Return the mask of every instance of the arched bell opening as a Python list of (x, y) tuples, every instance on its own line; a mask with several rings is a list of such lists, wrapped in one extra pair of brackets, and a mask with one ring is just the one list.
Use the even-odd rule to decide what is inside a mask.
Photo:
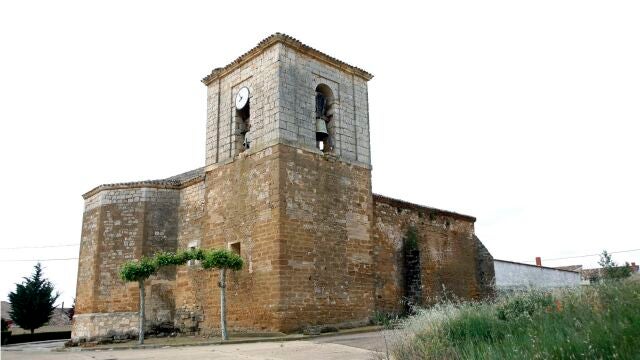
[(334, 150), (335, 142), (335, 122), (333, 121), (334, 109), (334, 98), (332, 90), (326, 84), (319, 84), (315, 90), (315, 105), (316, 144), (317, 148), (326, 153), (332, 152)]

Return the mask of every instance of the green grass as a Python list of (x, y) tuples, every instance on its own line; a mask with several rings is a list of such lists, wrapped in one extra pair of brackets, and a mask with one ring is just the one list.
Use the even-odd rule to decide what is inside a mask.
[(502, 296), (490, 303), (450, 303), (419, 311), (417, 315), (406, 320), (391, 345), (391, 352), (394, 358), (399, 360), (406, 359), (640, 359), (640, 283), (628, 281), (603, 284), (568, 290), (557, 290), (553, 292), (532, 291)]

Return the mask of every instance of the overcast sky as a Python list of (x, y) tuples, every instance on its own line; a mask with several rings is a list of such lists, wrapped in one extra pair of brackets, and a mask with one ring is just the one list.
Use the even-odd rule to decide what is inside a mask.
[[(636, 1), (506, 1), (383, 2), (317, 1), (313, 3), (262, 1), (148, 1), (71, 2), (57, 1), (4, 1), (0, 3), (0, 149), (3, 168), (1, 182), (0, 298), (4, 300), (22, 276), (29, 275), (35, 262), (13, 260), (78, 258), (78, 246), (10, 250), (16, 247), (79, 244), (83, 207), (81, 194), (100, 184), (167, 177), (204, 165), (206, 89), (200, 80), (217, 66), (224, 66), (274, 32), (284, 32), (313, 47), (374, 74), (369, 91), (374, 193), (476, 216), (476, 233), (496, 258), (528, 262), (541, 255), (544, 265), (596, 264), (597, 257), (557, 260), (549, 259), (639, 248), (640, 160), (640, 3)], [(43, 261), (46, 272), (68, 306), (75, 295), (77, 260)], [(640, 261), (640, 251), (614, 254), (614, 261)]]

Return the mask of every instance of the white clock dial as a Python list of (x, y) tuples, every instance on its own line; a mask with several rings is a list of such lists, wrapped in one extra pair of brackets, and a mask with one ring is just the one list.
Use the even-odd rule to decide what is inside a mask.
[(235, 101), (235, 105), (237, 110), (241, 110), (242, 109), (247, 105), (249, 98), (249, 89), (246, 87), (242, 87), (238, 92)]

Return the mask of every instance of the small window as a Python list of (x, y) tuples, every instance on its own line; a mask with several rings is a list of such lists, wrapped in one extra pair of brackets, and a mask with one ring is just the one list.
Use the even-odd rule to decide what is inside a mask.
[(230, 250), (235, 253), (239, 255), (241, 255), (241, 246), (240, 242), (235, 242), (237, 243), (231, 243), (229, 246)]

